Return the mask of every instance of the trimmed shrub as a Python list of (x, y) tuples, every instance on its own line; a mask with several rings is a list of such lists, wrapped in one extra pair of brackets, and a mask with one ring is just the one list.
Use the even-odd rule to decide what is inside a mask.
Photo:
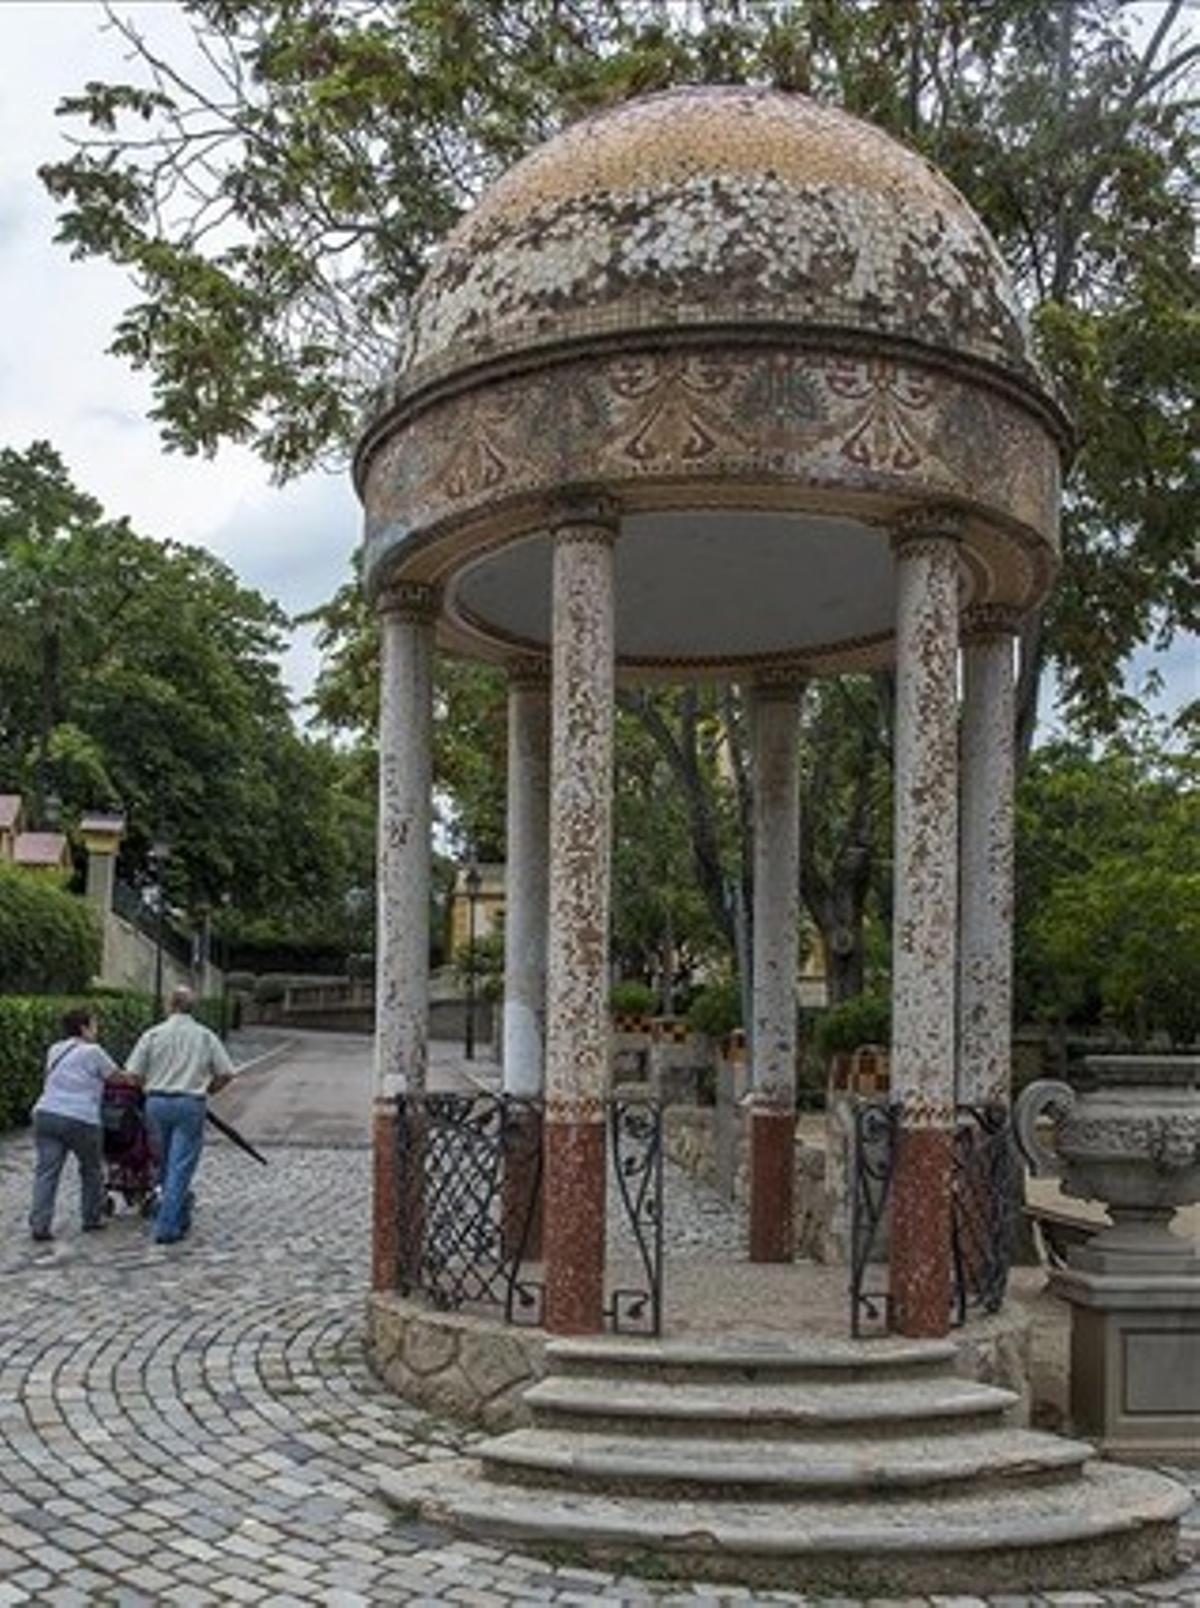
[(883, 996), (864, 993), (843, 1001), (825, 1011), (817, 1022), (814, 1033), (814, 1047), (823, 1064), (837, 1053), (850, 1053), (867, 1045), (889, 1046), (891, 1030), (891, 1001)]
[(697, 993), (688, 1010), (687, 1021), (692, 1031), (704, 1034), (715, 1040), (725, 1039), (735, 1028), (742, 1026), (742, 1008), (739, 983), (733, 978), (704, 987)]
[(609, 1000), (610, 1013), (615, 1016), (641, 1017), (651, 1014), (655, 1004), (655, 993), (649, 986), (636, 980), (629, 980), (616, 983), (610, 991)]
[(48, 877), (0, 864), (0, 994), (59, 994), (85, 990), (100, 963), (101, 943), (99, 927), (90, 904), (70, 894)]
[[(139, 1035), (155, 1021), (154, 1002), (150, 996), (104, 990), (91, 994), (20, 996), (0, 996), (0, 1130), (24, 1124), (42, 1088), (47, 1047), (61, 1037), (60, 1016), (73, 1005), (87, 1004), (94, 1008), (99, 1028), (99, 1042), (118, 1064), (123, 1063)], [(217, 1032), (220, 1020), (220, 1000), (204, 1000), (197, 1003), (196, 1017)]]

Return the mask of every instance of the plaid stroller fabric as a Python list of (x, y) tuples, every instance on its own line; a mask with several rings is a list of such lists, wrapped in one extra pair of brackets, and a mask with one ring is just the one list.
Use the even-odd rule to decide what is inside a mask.
[(107, 1207), (110, 1212), (114, 1209), (116, 1196), (121, 1195), (128, 1206), (137, 1206), (145, 1216), (154, 1208), (157, 1183), (157, 1165), (151, 1147), (144, 1115), (142, 1091), (135, 1086), (109, 1082), (105, 1087), (101, 1109)]

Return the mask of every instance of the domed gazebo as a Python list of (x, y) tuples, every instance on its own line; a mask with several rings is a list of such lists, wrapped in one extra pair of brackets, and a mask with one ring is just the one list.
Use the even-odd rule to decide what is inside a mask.
[(751, 688), (756, 801), (751, 1256), (790, 1258), (797, 905), (797, 722), (806, 679), (893, 663), (897, 666), (893, 1094), (901, 1113), (893, 1196), (891, 1288), (900, 1332), (936, 1336), (948, 1328), (951, 1142), (956, 1102), (1006, 1099), (1009, 1058), (1014, 631), (1054, 577), (1065, 422), (1037, 368), (1012, 286), (993, 242), (960, 195), (921, 158), (869, 125), (800, 96), (737, 88), (691, 88), (631, 102), (578, 123), (517, 164), (451, 232), (415, 297), (397, 373), (361, 441), (355, 471), (366, 511), (366, 582), (383, 624), (376, 1142), (375, 1285), (396, 1283), (395, 1096), (423, 1091), (426, 1056), (432, 652), (437, 648), (506, 666), (511, 678), (505, 1088), (544, 1096), (546, 1328), (564, 1335), (599, 1331), (603, 1304), (607, 974), (614, 679), (735, 679)]

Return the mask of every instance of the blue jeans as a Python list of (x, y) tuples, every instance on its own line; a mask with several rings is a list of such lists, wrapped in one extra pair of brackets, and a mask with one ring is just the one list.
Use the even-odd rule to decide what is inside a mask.
[(145, 1103), (145, 1113), (152, 1144), (159, 1161), (161, 1197), (155, 1223), (155, 1239), (162, 1244), (182, 1239), (190, 1229), (192, 1197), (191, 1185), (203, 1148), (206, 1102), (202, 1095), (167, 1095), (148, 1093)]

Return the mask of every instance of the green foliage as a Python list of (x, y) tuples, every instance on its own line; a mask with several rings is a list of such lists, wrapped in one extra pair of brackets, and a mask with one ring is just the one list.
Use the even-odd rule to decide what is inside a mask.
[(1040, 6), (1017, 0), (973, 6), (954, 0), (647, 5), (645, 0), (365, 0), (337, 7), (324, 0), (188, 0), (195, 45), (160, 44), (141, 15), (111, 18), (126, 59), (121, 82), (93, 82), (59, 106), (78, 134), (73, 154), (41, 171), (61, 210), (58, 236), (76, 257), (115, 261), (134, 278), (140, 297), (118, 323), (113, 349), (151, 376), (155, 413), (170, 445), (210, 453), (226, 440), (247, 443), (283, 477), (348, 448), (370, 383), (393, 363), (410, 299), (438, 240), (500, 170), (582, 112), (674, 84), (746, 82), (806, 92), (873, 120), (924, 153), (956, 183), (996, 235), (1032, 316), (1044, 357), (1079, 420), (1080, 451), (1066, 511), (1063, 576), (1046, 634), (1032, 621), (1021, 697), (1031, 725), (1039, 671), (1052, 658), (1072, 714), (1103, 724), (1121, 717), (1121, 661), (1135, 645), (1197, 624), (1196, 590), (1186, 580), (1196, 469), (1197, 280), (1194, 253), (1195, 127), (1187, 80), (1197, 56), (1181, 0), (1170, 0), (1138, 31), (1111, 0)]
[[(155, 1022), (154, 1003), (150, 996), (105, 989), (60, 996), (41, 995), (34, 997), (0, 994), (0, 1130), (24, 1124), (43, 1086), (47, 1048), (61, 1037), (60, 1017), (68, 1008), (84, 1003), (94, 1007), (99, 1031), (99, 1042), (118, 1065), (122, 1065), (140, 1034)], [(215, 1031), (219, 1029), (220, 1002), (215, 1000), (198, 1000), (195, 1016)]]
[(0, 608), (6, 623), (0, 648), (0, 786), (33, 792), (35, 815), (51, 788), (60, 796), (68, 827), (85, 811), (119, 804), (129, 820), (120, 866), (128, 878), (144, 868), (150, 842), (164, 835), (172, 844), (165, 885), (172, 904), (216, 907), (232, 894), (239, 920), (268, 915), (283, 929), (315, 921), (354, 882), (373, 879), (372, 807), (343, 757), (329, 745), (300, 738), (294, 730), (277, 662), (287, 620), (274, 603), (242, 586), (227, 567), (204, 550), (141, 538), (74, 487), (58, 453), (40, 441), (23, 453), (0, 449)]
[(55, 994), (86, 988), (100, 961), (100, 935), (92, 907), (45, 876), (0, 864), (0, 994), (17, 993)]
[(715, 1040), (723, 1039), (743, 1024), (740, 984), (732, 978), (722, 982), (711, 984), (699, 991), (691, 1003), (687, 1015), (688, 1026), (694, 1032), (704, 1034)]
[(814, 1030), (813, 1041), (816, 1054), (825, 1063), (836, 1053), (848, 1053), (870, 1045), (886, 1047), (890, 1043), (891, 1023), (891, 1003), (887, 997), (864, 993), (832, 1006), (819, 1017)]
[(655, 1007), (655, 993), (647, 984), (634, 980), (625, 980), (614, 984), (609, 993), (609, 1010), (613, 1016), (634, 1017), (649, 1016)]
[(1078, 746), (1060, 744), (1037, 752), (1019, 794), (1016, 971), (1019, 1008), (1023, 1016), (1081, 1025), (1103, 1021), (1139, 1042), (1163, 1032), (1177, 1043), (1195, 1042), (1200, 1036), (1200, 769), (1195, 756), (1164, 750), (1149, 742), (1139, 746), (1123, 744), (1096, 755)]
[(472, 983), (480, 999), (496, 1002), (503, 998), (504, 956), (504, 940), (502, 932), (497, 931), (475, 940), (474, 944), (460, 944), (454, 953), (453, 966), (457, 982), (464, 990)]

